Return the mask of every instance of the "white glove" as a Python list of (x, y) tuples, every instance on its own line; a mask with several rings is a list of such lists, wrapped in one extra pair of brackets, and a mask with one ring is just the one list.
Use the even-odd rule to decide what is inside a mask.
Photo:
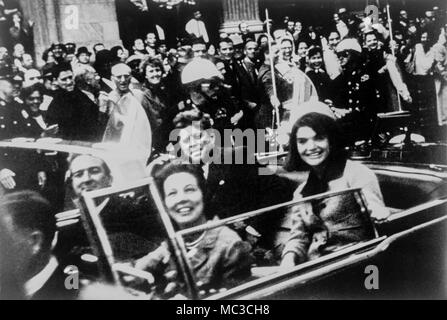
[(13, 177), (17, 176), (16, 175), (13, 171), (10, 170), (5, 168), (0, 171), (0, 184), (6, 189), (11, 190), (15, 188), (16, 187), (16, 183)]

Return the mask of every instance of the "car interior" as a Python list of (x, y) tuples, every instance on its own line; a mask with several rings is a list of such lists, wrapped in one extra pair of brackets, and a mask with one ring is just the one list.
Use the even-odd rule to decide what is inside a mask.
[[(66, 262), (78, 265), (87, 279), (105, 278), (119, 283), (136, 292), (150, 292), (158, 297), (169, 298), (173, 296), (172, 292), (166, 294), (165, 290), (169, 283), (163, 274), (154, 274), (135, 269), (132, 263), (137, 259), (156, 249), (162, 242), (168, 242), (173, 256), (178, 258), (175, 262), (177, 268), (184, 271), (178, 273), (177, 283), (190, 283), (175, 291), (191, 298), (205, 298), (232, 288), (220, 288), (204, 291), (194, 283), (192, 273), (188, 266), (184, 244), (180, 239), (188, 234), (188, 230), (173, 234), (174, 227), (168, 223), (167, 215), (164, 211), (150, 178), (121, 186), (89, 192), (74, 206), (71, 201), (70, 190), (66, 188), (67, 153), (45, 152), (46, 166), (56, 187), (45, 191), (49, 196), (62, 209), (56, 217), (59, 236), (59, 241), (56, 249), (63, 257)], [(290, 217), (285, 213), (294, 203), (288, 203), (210, 223), (215, 228), (225, 225), (236, 231), (240, 237), (251, 245), (251, 253), (255, 258), (251, 270), (251, 275), (241, 285), (280, 274), (278, 267), (281, 259), (282, 244), (287, 234), (287, 229), (281, 229), (283, 225), (287, 225)], [(392, 213), (390, 220), (411, 209), (447, 197), (447, 171), (440, 167), (413, 166), (388, 163), (364, 162), (378, 177), (385, 203)], [(350, 190), (359, 209), (367, 212), (367, 204), (358, 191)], [(341, 195), (340, 194), (322, 196), (308, 200), (315, 207)], [(394, 231), (382, 226), (386, 223), (375, 227), (374, 239)], [(306, 174), (302, 173), (279, 173), (295, 181), (304, 181)], [(413, 210), (411, 216), (423, 216), (424, 210)], [(325, 262), (325, 257), (318, 257), (316, 261)], [(351, 244), (338, 250), (350, 250)], [(149, 233), (145, 226), (152, 226)]]

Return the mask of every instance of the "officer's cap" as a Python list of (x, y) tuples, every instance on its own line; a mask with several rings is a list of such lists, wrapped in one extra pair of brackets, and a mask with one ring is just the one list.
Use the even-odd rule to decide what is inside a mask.
[(362, 51), (362, 49), (359, 43), (356, 39), (352, 38), (346, 38), (348, 39), (343, 39), (337, 46), (336, 48), (336, 52), (340, 52), (348, 50), (358, 51), (356, 52), (361, 53)]

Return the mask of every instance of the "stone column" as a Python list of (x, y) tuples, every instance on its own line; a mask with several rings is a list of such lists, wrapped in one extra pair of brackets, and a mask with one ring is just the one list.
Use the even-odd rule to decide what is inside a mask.
[(119, 37), (119, 33), (116, 10), (115, 0), (35, 0), (31, 1), (27, 0), (20, 0), (26, 18), (35, 22), (34, 31), (34, 40), (36, 48), (36, 54), (39, 59), (41, 54), (51, 43), (62, 42), (62, 43), (73, 42), (80, 46), (86, 46), (90, 48), (94, 44), (100, 42), (104, 43), (107, 48), (122, 43)]
[(223, 0), (223, 23), (220, 29), (220, 32), (225, 32), (229, 34), (235, 33), (239, 32), (238, 26), (241, 21), (244, 21), (248, 24), (250, 32), (255, 33), (262, 32), (263, 28), (263, 25), (259, 17), (259, 0)]

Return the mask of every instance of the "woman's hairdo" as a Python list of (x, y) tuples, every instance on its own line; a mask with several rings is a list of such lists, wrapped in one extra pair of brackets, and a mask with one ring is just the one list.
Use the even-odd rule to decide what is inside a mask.
[(140, 72), (145, 75), (147, 67), (150, 66), (154, 68), (159, 68), (162, 72), (163, 70), (163, 63), (160, 59), (153, 57), (149, 57), (149, 58), (141, 62), (140, 68)]
[(161, 195), (163, 199), (167, 196), (164, 193), (164, 182), (171, 176), (175, 174), (182, 173), (187, 173), (193, 176), (197, 180), (198, 186), (201, 191), (203, 195), (204, 203), (204, 212), (207, 219), (213, 218), (213, 214), (207, 210), (206, 196), (207, 188), (206, 180), (204, 176), (202, 168), (200, 165), (183, 163), (179, 161), (174, 160), (165, 164), (163, 167), (153, 174), (154, 180)]
[(196, 123), (199, 123), (201, 129), (206, 130), (211, 129), (213, 125), (212, 119), (210, 115), (194, 109), (181, 112), (174, 118), (173, 123), (175, 128), (180, 129), (186, 128)]
[(298, 152), (297, 143), (297, 132), (302, 127), (308, 127), (315, 131), (316, 134), (320, 136), (327, 137), (329, 141), (330, 151), (328, 161), (342, 158), (347, 159), (347, 154), (345, 149), (346, 143), (344, 135), (337, 121), (327, 115), (315, 112), (312, 112), (304, 115), (296, 121), (292, 128), (289, 141), (289, 152), (286, 163), (285, 168), (288, 171), (295, 171), (308, 169), (308, 165), (302, 160)]

